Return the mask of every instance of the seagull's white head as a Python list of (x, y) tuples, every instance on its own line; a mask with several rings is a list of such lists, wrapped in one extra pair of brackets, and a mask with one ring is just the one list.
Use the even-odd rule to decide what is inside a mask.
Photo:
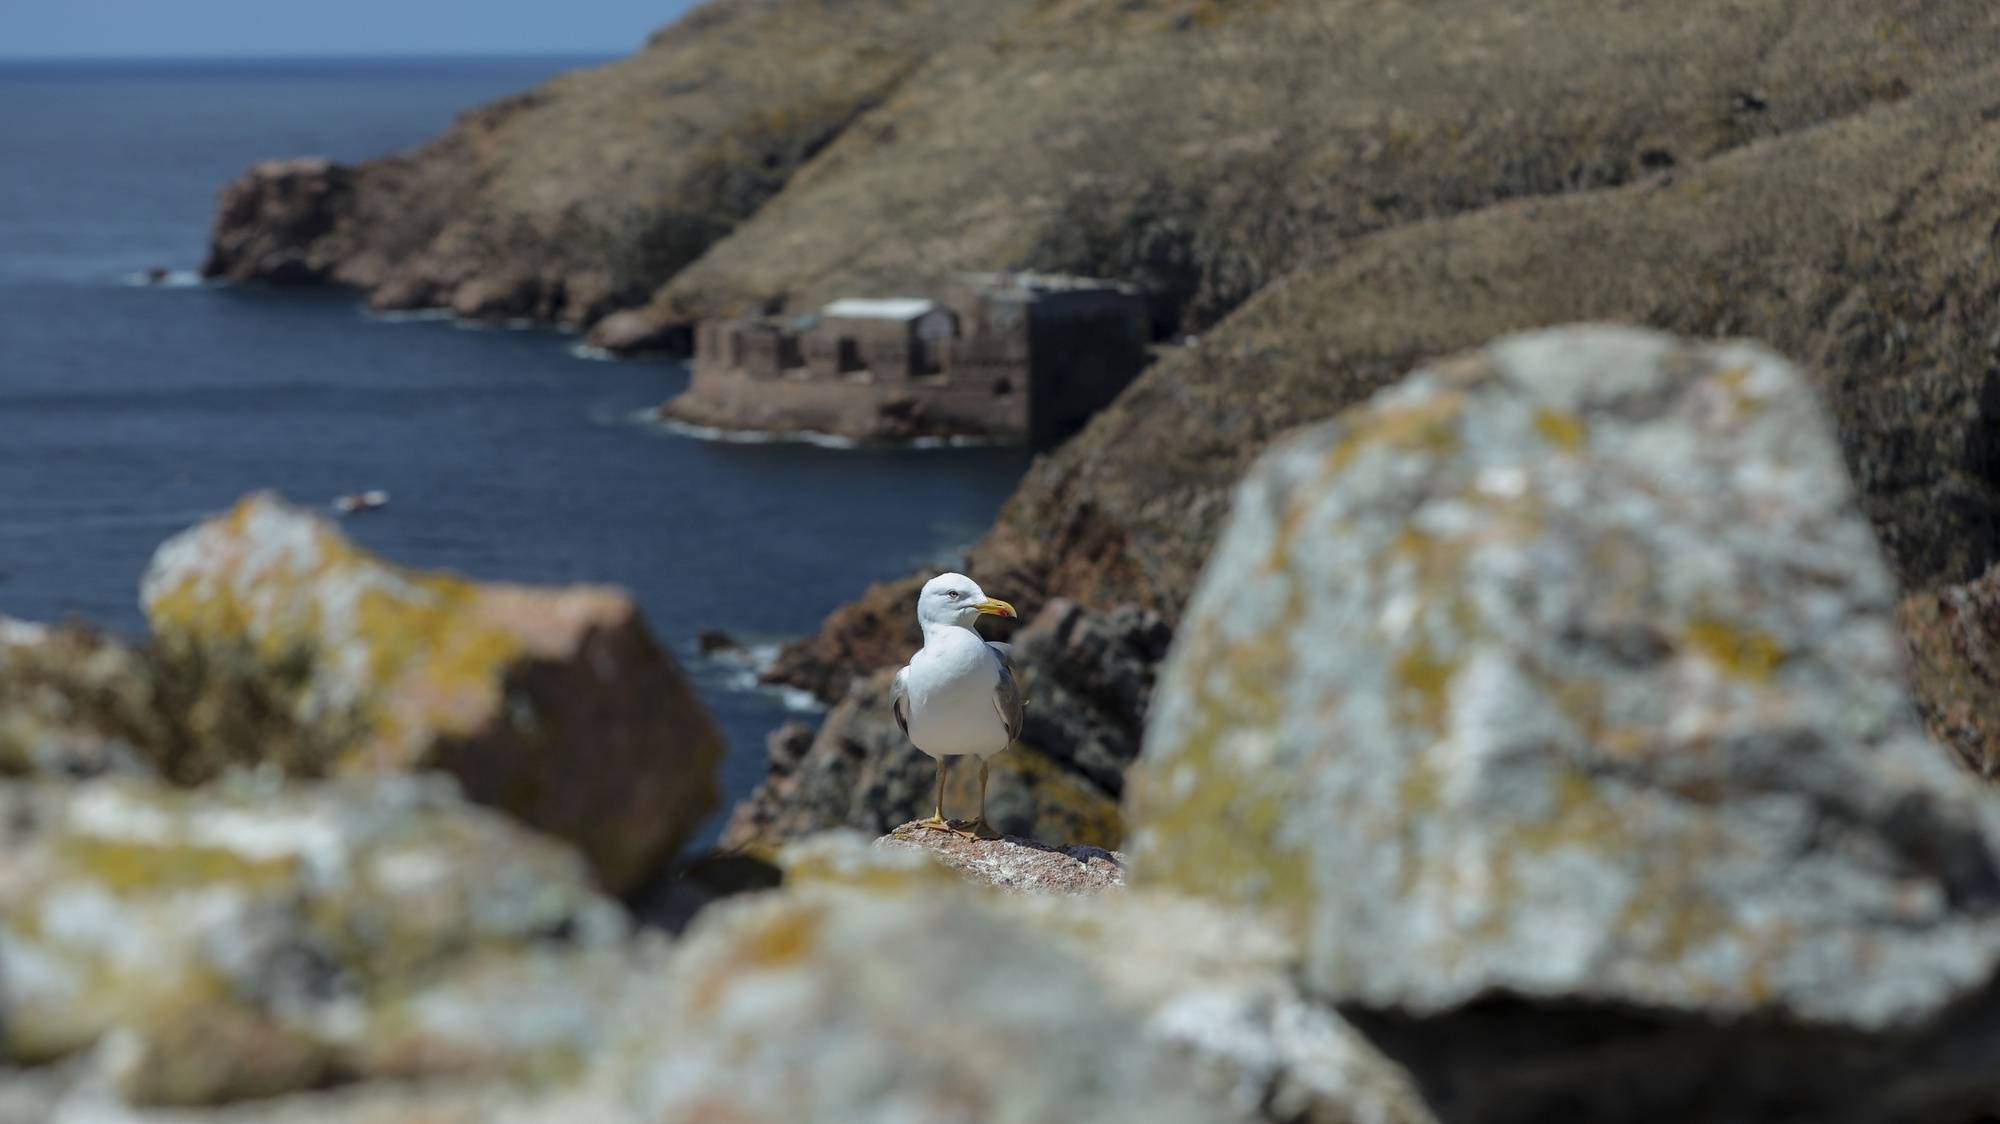
[(919, 621), (924, 627), (955, 625), (971, 629), (978, 616), (989, 614), (1012, 618), (1019, 616), (1010, 603), (987, 596), (975, 582), (961, 574), (947, 573), (933, 578), (925, 584), (918, 598), (917, 613)]

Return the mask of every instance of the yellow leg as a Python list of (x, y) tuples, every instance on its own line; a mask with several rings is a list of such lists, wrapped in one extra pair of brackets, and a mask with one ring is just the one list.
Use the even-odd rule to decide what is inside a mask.
[(980, 764), (980, 795), (978, 815), (969, 829), (958, 833), (974, 838), (991, 839), (999, 838), (999, 833), (988, 824), (985, 814), (985, 808), (989, 769), (987, 761), (981, 757)]
[(917, 821), (915, 826), (926, 829), (948, 831), (952, 830), (942, 813), (942, 802), (946, 780), (946, 766), (945, 757), (936, 757), (937, 773), (936, 798), (933, 816), (926, 820)]

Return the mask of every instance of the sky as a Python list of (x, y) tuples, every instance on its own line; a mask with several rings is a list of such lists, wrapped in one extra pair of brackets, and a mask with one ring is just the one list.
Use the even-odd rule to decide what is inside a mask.
[(412, 54), (622, 54), (637, 48), (649, 34), (692, 5), (694, 0), (339, 0), (330, 3), (307, 0), (6, 0), (0, 20), (0, 58), (102, 58)]

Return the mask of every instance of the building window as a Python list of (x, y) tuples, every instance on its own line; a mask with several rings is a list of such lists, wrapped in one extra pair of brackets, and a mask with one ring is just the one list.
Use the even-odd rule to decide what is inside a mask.
[(1002, 376), (993, 383), (993, 393), (995, 397), (1005, 397), (1011, 395), (1013, 388), (1011, 380)]
[(861, 370), (862, 365), (856, 341), (850, 337), (843, 337), (838, 340), (836, 370), (843, 373)]

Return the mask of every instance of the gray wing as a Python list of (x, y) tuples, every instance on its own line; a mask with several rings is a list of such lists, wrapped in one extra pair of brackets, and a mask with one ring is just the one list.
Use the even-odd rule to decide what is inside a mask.
[(988, 642), (988, 646), (995, 654), (999, 667), (999, 677), (994, 696), (995, 706), (1007, 731), (1010, 743), (1019, 737), (1024, 721), (1024, 702), (1011, 672), (1011, 646), (1005, 643)]
[(907, 714), (907, 690), (906, 683), (908, 672), (907, 666), (899, 670), (894, 678), (890, 693), (892, 712), (898, 726), (907, 738), (908, 735)]

